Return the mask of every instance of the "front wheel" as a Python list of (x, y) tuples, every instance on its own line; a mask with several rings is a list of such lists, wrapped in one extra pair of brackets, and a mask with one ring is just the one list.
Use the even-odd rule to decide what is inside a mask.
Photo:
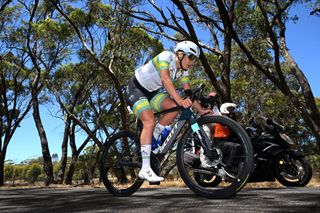
[(141, 167), (141, 163), (140, 144), (138, 136), (134, 133), (129, 131), (123, 131), (114, 135), (110, 140), (106, 142), (104, 150), (102, 155), (100, 167), (100, 174), (104, 184), (107, 189), (111, 193), (116, 196), (130, 196), (140, 188), (144, 181), (138, 178), (138, 173)]
[[(215, 152), (216, 152), (216, 159), (210, 159), (210, 164), (207, 163), (208, 159), (203, 151), (203, 138), (196, 132), (195, 132), (190, 128), (186, 131), (182, 139), (178, 144), (177, 151), (177, 166), (182, 179), (189, 188), (198, 195), (209, 198), (214, 198), (218, 199), (227, 198), (235, 195), (239, 190), (243, 188), (248, 179), (253, 167), (253, 150), (252, 145), (248, 136), (242, 127), (234, 121), (228, 118), (220, 116), (205, 116), (207, 117), (202, 117), (197, 120), (198, 125), (204, 130), (210, 139)], [(215, 138), (214, 127), (219, 124), (229, 129), (232, 136), (222, 142)], [(234, 152), (233, 148), (236, 148), (237, 154), (229, 155)], [(211, 180), (213, 184), (209, 184)], [(193, 160), (189, 157), (192, 156)], [(212, 176), (213, 179), (209, 180)]]
[(205, 187), (216, 187), (220, 184), (222, 180), (221, 177), (215, 175), (209, 174), (204, 174), (196, 172), (194, 174), (195, 180), (200, 186)]
[(290, 187), (295, 186), (304, 186), (308, 184), (311, 179), (312, 175), (312, 169), (309, 163), (304, 160), (303, 158), (299, 157), (289, 156), (289, 163), (285, 161), (281, 160), (275, 162), (274, 169), (274, 175), (275, 177), (282, 185)]

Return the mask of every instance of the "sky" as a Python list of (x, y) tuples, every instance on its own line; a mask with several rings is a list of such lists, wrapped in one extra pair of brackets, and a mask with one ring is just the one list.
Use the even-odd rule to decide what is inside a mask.
[[(292, 13), (297, 14), (299, 18), (298, 22), (295, 24), (291, 22), (287, 25), (286, 38), (287, 43), (290, 52), (293, 57), (306, 76), (316, 97), (320, 97), (320, 53), (319, 55), (320, 47), (320, 17), (312, 16), (309, 15), (310, 10), (303, 7), (293, 8)], [(21, 124), (15, 133), (7, 149), (6, 160), (13, 160), (16, 164), (24, 160), (43, 156), (42, 155), (40, 142), (38, 134), (33, 120), (31, 114)], [(51, 155), (56, 152), (60, 159), (61, 153), (61, 142), (63, 137), (64, 125), (62, 120), (52, 116), (53, 109), (49, 112), (48, 108), (42, 105), (41, 110), (41, 114), (44, 126), (47, 136)], [(84, 132), (80, 139), (85, 138)], [(70, 156), (70, 149), (68, 152)]]

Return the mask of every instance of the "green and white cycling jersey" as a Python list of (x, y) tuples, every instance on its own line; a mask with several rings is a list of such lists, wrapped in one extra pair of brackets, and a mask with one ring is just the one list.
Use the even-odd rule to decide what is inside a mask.
[(140, 85), (150, 92), (155, 91), (163, 87), (161, 79), (160, 74), (162, 70), (169, 70), (172, 82), (176, 81), (178, 78), (182, 84), (187, 83), (189, 83), (188, 71), (185, 71), (177, 70), (175, 56), (175, 54), (171, 52), (167, 51), (163, 51), (158, 55), (146, 64), (141, 67), (138, 68), (135, 72), (135, 76)]

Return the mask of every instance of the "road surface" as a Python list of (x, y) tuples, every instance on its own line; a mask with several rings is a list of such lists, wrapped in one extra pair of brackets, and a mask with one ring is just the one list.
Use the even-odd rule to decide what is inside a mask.
[(234, 198), (216, 200), (208, 199), (197, 196), (187, 188), (163, 188), (141, 189), (130, 197), (114, 197), (103, 188), (66, 188), (24, 189), (0, 189), (0, 212), (20, 212), (101, 212), (191, 212), (195, 213), (200, 212), (242, 212), (240, 213), (250, 212), (254, 213), (259, 212), (315, 212), (320, 212), (320, 187), (304, 187), (302, 188), (243, 188)]

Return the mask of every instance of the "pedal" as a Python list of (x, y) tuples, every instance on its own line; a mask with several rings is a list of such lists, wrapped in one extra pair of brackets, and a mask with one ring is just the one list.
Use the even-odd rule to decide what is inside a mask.
[(149, 182), (149, 185), (160, 185), (160, 182)]

